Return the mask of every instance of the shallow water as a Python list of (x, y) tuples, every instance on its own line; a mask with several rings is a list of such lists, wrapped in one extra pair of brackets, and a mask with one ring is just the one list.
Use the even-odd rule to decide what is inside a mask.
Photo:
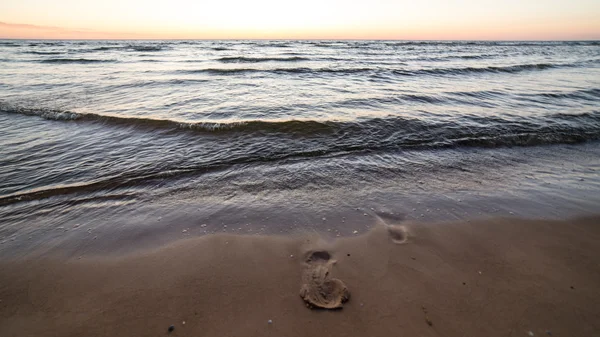
[[(2, 250), (20, 240), (24, 246), (65, 239), (55, 228), (85, 224), (110, 236), (128, 238), (175, 230), (179, 233), (226, 231), (276, 233), (305, 228), (347, 234), (373, 223), (365, 219), (380, 211), (401, 214), (403, 218), (444, 219), (491, 214), (558, 217), (593, 212), (599, 204), (600, 74), (600, 44), (596, 42), (413, 42), (391, 41), (27, 41), (1, 40), (0, 49), (0, 209)], [(256, 219), (244, 230), (248, 216)]]

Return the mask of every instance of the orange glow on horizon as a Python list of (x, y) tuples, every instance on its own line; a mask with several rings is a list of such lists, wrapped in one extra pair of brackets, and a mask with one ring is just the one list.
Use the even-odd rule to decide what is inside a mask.
[(517, 28), (502, 30), (476, 30), (458, 27), (453, 27), (440, 30), (434, 28), (410, 29), (404, 29), (398, 32), (382, 29), (378, 30), (346, 31), (342, 29), (325, 31), (312, 30), (308, 29), (295, 31), (287, 30), (270, 31), (246, 30), (241, 32), (230, 30), (205, 30), (200, 32), (190, 31), (163, 30), (139, 32), (106, 32), (90, 30), (82, 30), (62, 28), (0, 23), (0, 38), (5, 39), (201, 39), (318, 39), (333, 39), (350, 40), (354, 39), (393, 40), (600, 40), (600, 29), (596, 29), (592, 24), (581, 24), (568, 31), (553, 29), (544, 25), (532, 26), (525, 31)]
[(548, 0), (537, 2), (523, 2), (519, 0), (506, 0), (501, 3), (490, 0), (427, 0), (420, 2), (401, 0), (377, 0), (346, 2), (339, 0), (305, 0), (301, 3), (272, 0), (223, 0), (212, 2), (189, 0), (102, 0), (57, 0), (50, 2), (43, 0), (5, 0), (0, 5), (0, 38), (47, 39), (378, 39), (403, 40), (600, 40), (600, 0), (572, 0), (569, 4), (559, 0)]

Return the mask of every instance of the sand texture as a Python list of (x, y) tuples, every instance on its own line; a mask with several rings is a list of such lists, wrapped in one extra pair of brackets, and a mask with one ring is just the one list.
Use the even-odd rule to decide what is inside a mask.
[(459, 223), (410, 224), (388, 227), (381, 225), (365, 234), (334, 240), (326, 240), (314, 234), (281, 237), (217, 235), (185, 239), (167, 246), (118, 257), (96, 256), (70, 257), (54, 255), (41, 258), (1, 259), (0, 264), (0, 336), (212, 336), (487, 336), (600, 336), (600, 217), (565, 221), (540, 221), (501, 219)]

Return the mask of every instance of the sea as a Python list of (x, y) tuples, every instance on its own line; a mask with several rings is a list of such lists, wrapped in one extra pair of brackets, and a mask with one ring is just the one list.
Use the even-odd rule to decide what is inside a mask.
[(0, 255), (16, 255), (59, 250), (67, 254), (119, 253), (138, 247), (153, 247), (185, 237), (221, 233), (252, 235), (286, 235), (301, 232), (317, 232), (330, 237), (358, 235), (378, 223), (469, 221), (474, 218), (507, 217), (558, 219), (597, 214), (600, 209), (600, 41), (539, 42), (501, 41), (201, 40), (117, 40), (0, 40)]

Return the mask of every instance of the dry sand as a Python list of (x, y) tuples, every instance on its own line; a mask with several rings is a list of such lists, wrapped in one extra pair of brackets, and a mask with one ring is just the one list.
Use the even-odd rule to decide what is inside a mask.
[[(560, 222), (501, 219), (467, 223), (407, 224), (390, 231), (383, 225), (363, 235), (327, 242), (314, 235), (286, 237), (216, 235), (183, 240), (162, 248), (120, 257), (68, 258), (56, 256), (33, 259), (5, 260), (0, 262), (0, 336), (394, 336), (531, 336), (600, 336), (600, 217)], [(338, 310), (308, 309), (299, 293), (304, 284), (310, 286), (316, 276), (335, 281), (337, 294), (344, 295), (342, 284), (350, 291), (349, 300)], [(336, 304), (336, 300), (317, 292), (316, 298)], [(170, 334), (167, 330), (171, 324), (176, 328)]]

